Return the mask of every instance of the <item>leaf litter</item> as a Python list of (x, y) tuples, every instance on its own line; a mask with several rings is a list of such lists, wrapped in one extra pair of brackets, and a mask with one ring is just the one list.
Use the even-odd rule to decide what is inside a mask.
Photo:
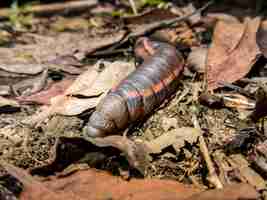
[[(264, 42), (265, 35), (264, 24), (260, 17), (252, 18), (230, 15), (226, 12), (215, 15), (207, 9), (203, 14), (197, 5), (183, 2), (176, 4), (169, 4), (164, 8), (145, 6), (137, 9), (145, 12), (133, 17), (116, 17), (115, 9), (120, 7), (120, 14), (129, 12), (119, 2), (107, 11), (103, 4), (96, 4), (100, 11), (114, 12), (107, 15), (95, 16), (94, 11), (70, 18), (64, 16), (58, 18), (48, 17), (34, 19), (40, 22), (28, 27), (29, 31), (18, 33), (13, 29), (12, 49), (8, 44), (12, 37), (7, 38), (0, 48), (0, 105), (0, 147), (1, 151), (0, 158), (14, 165), (0, 162), (9, 175), (3, 175), (0, 169), (0, 193), (2, 198), (27, 199), (87, 199), (89, 195), (93, 199), (124, 199), (130, 197), (134, 199), (154, 198), (159, 199), (257, 199), (260, 191), (265, 190), (266, 157), (264, 151), (258, 147), (264, 146), (265, 136), (265, 126), (257, 121), (265, 119), (266, 111), (264, 85), (265, 61), (261, 54), (265, 55)], [(115, 86), (135, 68), (131, 53), (132, 39), (143, 35), (175, 44), (187, 60), (187, 66), (176, 92), (172, 99), (139, 124), (132, 124), (123, 136), (113, 135), (102, 138), (88, 138), (83, 135), (84, 126), (95, 107), (111, 88)], [(22, 183), (20, 196), (7, 183), (11, 180)], [(205, 83), (213, 93), (206, 96)], [(207, 39), (210, 28), (214, 29), (213, 36)], [(20, 169), (14, 166), (27, 168), (31, 175)], [(205, 94), (205, 106), (199, 96)], [(205, 15), (212, 19), (212, 24), (206, 19)], [(239, 147), (231, 151), (231, 145)], [(219, 190), (213, 189), (221, 186), (225, 187)], [(189, 17), (193, 11), (197, 15)], [(140, 176), (144, 179), (135, 179)], [(220, 106), (211, 107), (215, 104)]]

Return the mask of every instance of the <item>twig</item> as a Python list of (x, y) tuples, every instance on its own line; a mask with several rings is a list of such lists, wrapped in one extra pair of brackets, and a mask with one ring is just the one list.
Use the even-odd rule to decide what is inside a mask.
[(134, 0), (129, 0), (129, 2), (134, 13), (136, 16), (138, 14), (136, 6)]
[(116, 45), (115, 45), (110, 49), (115, 49), (117, 48), (126, 42), (131, 38), (135, 38), (140, 36), (148, 34), (159, 29), (169, 27), (179, 22), (180, 22), (184, 21), (197, 14), (200, 13), (209, 7), (213, 2), (214, 1), (210, 1), (207, 3), (202, 7), (187, 15), (171, 19), (162, 20), (157, 22), (155, 22), (153, 23), (141, 30), (136, 32), (131, 32), (122, 40)]
[[(212, 162), (211, 158), (209, 154), (208, 149), (203, 136), (199, 136), (199, 140), (200, 150), (202, 154), (207, 165), (207, 166), (209, 173), (208, 178), (209, 182), (213, 184), (217, 189), (223, 188), (223, 186), (217, 174), (216, 173), (215, 169)], [(201, 129), (196, 116), (197, 115), (193, 114), (192, 119), (192, 121), (194, 125), (194, 127), (200, 130), (202, 130)]]
[[(76, 1), (73, 1), (61, 3), (55, 3), (39, 5), (34, 5), (30, 7), (30, 9), (20, 11), (23, 13), (27, 13), (42, 14), (42, 15), (47, 14), (56, 13), (57, 15), (59, 11), (60, 12), (67, 10), (68, 11), (77, 11), (82, 9), (86, 9), (95, 6), (98, 2), (98, 0), (80, 0)], [(6, 8), (2, 9), (0, 9), (0, 19), (5, 19), (9, 17), (12, 12), (12, 9)]]

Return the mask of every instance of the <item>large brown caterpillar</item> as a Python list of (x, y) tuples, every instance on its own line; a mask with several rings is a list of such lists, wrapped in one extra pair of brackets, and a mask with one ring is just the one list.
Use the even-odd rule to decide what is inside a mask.
[(181, 54), (177, 51), (175, 47), (169, 44), (161, 42), (152, 41), (147, 38), (141, 38), (136, 42), (135, 49), (136, 56), (141, 56), (145, 61), (133, 72), (127, 77), (116, 87), (110, 90), (106, 97), (97, 105), (96, 110), (90, 117), (89, 121), (86, 127), (86, 132), (88, 136), (95, 137), (103, 136), (110, 134), (126, 129), (128, 125), (141, 119), (148, 114), (149, 114), (155, 109), (177, 89), (177, 83), (178, 77), (183, 68), (184, 63)]

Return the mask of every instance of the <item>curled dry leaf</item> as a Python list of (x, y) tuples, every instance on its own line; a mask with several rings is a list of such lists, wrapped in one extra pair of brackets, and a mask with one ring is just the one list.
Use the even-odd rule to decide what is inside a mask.
[(77, 172), (61, 178), (51, 177), (45, 181), (40, 182), (23, 170), (6, 163), (2, 163), (3, 166), (7, 172), (20, 181), (23, 185), (23, 190), (20, 196), (20, 200), (33, 200), (37, 199), (46, 200), (61, 200), (80, 199), (78, 200), (93, 199), (102, 200), (109, 199), (120, 200), (124, 199), (141, 200), (145, 199), (166, 200), (166, 199), (173, 200), (182, 200), (180, 199), (192, 200), (196, 199), (205, 200), (211, 199), (216, 200), (225, 200), (256, 199), (260, 196), (255, 189), (249, 185), (245, 184), (239, 184), (229, 185), (222, 189), (210, 190), (202, 192), (198, 189), (170, 180), (148, 179), (131, 179), (130, 181), (126, 181), (118, 177), (113, 176), (105, 172), (98, 171), (93, 169), (81, 170)]
[[(98, 103), (101, 98), (107, 93), (109, 89), (113, 87), (117, 84), (130, 73), (134, 70), (134, 65), (135, 64), (121, 61), (117, 61), (112, 63), (108, 62), (98, 62), (95, 66), (79, 76), (74, 82), (64, 93), (62, 97), (59, 96), (51, 99), (51, 105), (55, 110), (56, 113), (66, 115), (75, 115), (79, 114), (88, 109), (94, 108)], [(79, 98), (74, 96), (77, 95), (85, 97), (87, 98)]]
[(87, 141), (88, 140), (94, 144), (99, 147), (107, 147), (111, 146), (118, 149), (124, 153), (127, 158), (128, 161), (131, 166), (139, 170), (142, 174), (146, 174), (146, 170), (149, 165), (149, 160), (151, 159), (149, 155), (149, 149), (141, 142), (133, 141), (125, 137), (121, 136), (106, 136), (108, 137), (100, 138), (87, 138)]
[(45, 200), (63, 200), (80, 199), (78, 200), (93, 199), (101, 200), (110, 199), (119, 200), (126, 199), (139, 200), (152, 198), (156, 200), (173, 199), (184, 199), (201, 191), (198, 189), (182, 184), (175, 181), (154, 179), (131, 179), (130, 181), (126, 181), (119, 177), (113, 176), (109, 173), (93, 169), (82, 170), (62, 178), (51, 177), (50, 181), (39, 182), (23, 170), (8, 164), (3, 164), (5, 169), (22, 183), (24, 188), (20, 196), (20, 200), (34, 200), (38, 199)]
[[(69, 33), (58, 33), (56, 36), (52, 37), (28, 33), (22, 34), (21, 37), (22, 41), (26, 39), (26, 44), (16, 44), (13, 48), (0, 47), (0, 69), (4, 70), (8, 72), (18, 73), (25, 74), (35, 74), (39, 73), (46, 67), (54, 69), (59, 69), (72, 73), (79, 70), (74, 70), (73, 67), (77, 67), (76, 63), (73, 66), (73, 59), (65, 60), (64, 64), (60, 63), (53, 62), (59, 57), (66, 56), (70, 55), (75, 57), (79, 61), (89, 54), (94, 52), (100, 48), (108, 46), (120, 41), (124, 38), (126, 31), (123, 30), (110, 33), (104, 36), (102, 35), (99, 37), (90, 37), (88, 34), (75, 32)], [(30, 42), (27, 42), (27, 37)]]
[(30, 64), (32, 63), (24, 64), (19, 64), (13, 63), (5, 64), (1, 63), (0, 65), (0, 69), (4, 70), (8, 72), (23, 74), (25, 74), (34, 75), (39, 73), (42, 72), (45, 67), (45, 65), (41, 64)]
[(69, 79), (64, 79), (63, 81), (57, 82), (53, 84), (47, 89), (31, 95), (27, 96), (22, 96), (16, 97), (16, 101), (17, 100), (21, 103), (25, 104), (29, 103), (33, 103), (49, 105), (51, 104), (51, 98), (56, 97), (54, 96), (62, 95), (67, 88), (73, 83), (73, 80)]
[(213, 42), (208, 52), (207, 62), (206, 69), (207, 73), (208, 89), (213, 90), (220, 87), (220, 82), (224, 82), (231, 83), (238, 80), (246, 75), (250, 70), (252, 66), (256, 61), (260, 52), (258, 47), (256, 43), (256, 33), (258, 29), (260, 22), (260, 18), (256, 18), (252, 19), (246, 19), (245, 24), (232, 23), (228, 23), (221, 21), (218, 22), (215, 28), (213, 36)]
[(179, 151), (180, 148), (183, 147), (185, 142), (193, 143), (196, 142), (201, 133), (198, 129), (186, 127), (181, 128), (175, 129), (169, 131), (155, 139), (149, 142), (146, 142), (147, 147), (150, 149), (150, 153), (159, 153), (164, 149), (169, 146), (173, 146), (175, 150)]
[(110, 136), (103, 138), (90, 138), (68, 137), (62, 137), (58, 138), (56, 143), (51, 154), (52, 155), (49, 159), (49, 163), (42, 166), (37, 167), (31, 170), (32, 175), (33, 174), (52, 175), (55, 171), (57, 172), (61, 171), (72, 164), (83, 163), (87, 163), (91, 167), (103, 166), (107, 161), (110, 165), (114, 165), (113, 169), (116, 170), (118, 166), (109, 158), (114, 157), (121, 157), (121, 153), (125, 157), (128, 162), (131, 169), (135, 169), (139, 171), (140, 174), (145, 175), (150, 163), (151, 158), (149, 155), (150, 151), (145, 144), (139, 141), (134, 141), (122, 136)]
[(18, 109), (19, 105), (16, 101), (2, 97), (0, 95), (0, 108), (3, 107), (7, 106), (16, 107), (17, 107)]
[(217, 151), (212, 155), (214, 156), (214, 160), (219, 168), (219, 170), (220, 176), (222, 181), (223, 179), (225, 183), (226, 182), (230, 180), (238, 180), (245, 183), (248, 183), (253, 186), (258, 190), (261, 190), (265, 188), (265, 180), (255, 171), (250, 167), (250, 165), (244, 156), (240, 154), (233, 154), (229, 156), (224, 154), (223, 152)]
[(22, 96), (27, 96), (38, 92), (42, 90), (46, 85), (48, 74), (48, 70), (46, 69), (41, 73), (33, 77), (30, 77), (13, 85), (12, 86), (12, 91), (13, 89), (14, 93), (19, 94)]
[(230, 200), (253, 199), (257, 199), (259, 198), (259, 194), (257, 192), (254, 188), (247, 184), (231, 184), (233, 185), (228, 185), (223, 189), (208, 190), (200, 193), (198, 193), (186, 199), (187, 200), (212, 200), (210, 199), (217, 200)]
[[(24, 121), (24, 123), (29, 123), (33, 125), (40, 122), (50, 115), (54, 114), (71, 115), (76, 115), (81, 113), (86, 110), (94, 108), (98, 103), (103, 96), (108, 92), (108, 90), (116, 85), (124, 78), (130, 73), (134, 70), (134, 65), (135, 64), (121, 61), (117, 61), (112, 63), (108, 62), (99, 62), (95, 65), (79, 76), (64, 92), (64, 94), (56, 96), (50, 99), (51, 105), (40, 113), (37, 114)], [(79, 98), (80, 95), (83, 98)]]
[(235, 155), (231, 155), (228, 159), (228, 163), (236, 170), (234, 171), (238, 171), (238, 175), (239, 175), (241, 180), (246, 180), (243, 182), (248, 182), (249, 184), (254, 186), (257, 190), (261, 190), (264, 189), (266, 184), (264, 179), (255, 171), (251, 168), (250, 169), (250, 165), (243, 155), (239, 154), (233, 154)]
[[(86, 163), (91, 163), (90, 167), (95, 167), (95, 161), (105, 163), (107, 157), (115, 156), (117, 155), (115, 149), (119, 150), (126, 158), (130, 166), (138, 170), (141, 174), (145, 175), (147, 170), (150, 165), (151, 158), (150, 154), (160, 153), (164, 149), (172, 145), (177, 152), (180, 148), (184, 146), (185, 142), (191, 143), (196, 142), (198, 137), (201, 133), (198, 129), (183, 127), (185, 128), (176, 129), (169, 131), (165, 134), (149, 142), (145, 142), (140, 140), (131, 140), (124, 136), (119, 136), (117, 135), (100, 138), (93, 138), (89, 137), (83, 138), (71, 137), (73, 138), (63, 137), (59, 137), (53, 149), (52, 156), (48, 165), (38, 167), (32, 170), (32, 174), (51, 174), (53, 170), (56, 171), (60, 171), (69, 165), (82, 160), (86, 157)], [(67, 156), (68, 161), (65, 160)]]

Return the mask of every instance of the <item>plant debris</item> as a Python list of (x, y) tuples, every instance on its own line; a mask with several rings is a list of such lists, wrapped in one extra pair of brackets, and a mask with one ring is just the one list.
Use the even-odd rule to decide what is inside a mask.
[[(254, 199), (266, 199), (267, 154), (266, 139), (267, 92), (266, 88), (267, 78), (266, 21), (263, 15), (267, 4), (247, 1), (177, 1), (151, 0), (101, 1), (69, 0), (48, 3), (42, 0), (38, 3), (28, 0), (25, 2), (15, 2), (4, 1), (0, 4), (0, 199), (6, 200), (55, 199), (116, 199), (141, 199), (182, 199), (186, 200), (201, 199), (229, 200)], [(91, 126), (91, 133), (95, 128), (100, 133), (107, 127), (106, 134), (91, 134), (92, 138), (88, 133)], [(131, 73), (141, 70), (137, 78), (131, 78)], [(128, 86), (121, 88), (120, 92), (114, 92), (123, 84)], [(148, 68), (151, 57), (156, 60)], [(141, 115), (143, 107), (148, 115)], [(123, 99), (117, 105), (115, 98)], [(105, 101), (104, 112), (100, 109)], [(117, 112), (110, 112), (114, 107)], [(133, 120), (133, 113), (138, 117)]]

